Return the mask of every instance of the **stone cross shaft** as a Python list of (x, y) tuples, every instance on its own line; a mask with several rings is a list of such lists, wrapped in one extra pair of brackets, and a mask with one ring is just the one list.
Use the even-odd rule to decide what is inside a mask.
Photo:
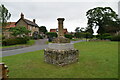
[(57, 21), (58, 19), (58, 37), (64, 37), (64, 32), (63, 25), (63, 21), (66, 19), (62, 18), (58, 18)]

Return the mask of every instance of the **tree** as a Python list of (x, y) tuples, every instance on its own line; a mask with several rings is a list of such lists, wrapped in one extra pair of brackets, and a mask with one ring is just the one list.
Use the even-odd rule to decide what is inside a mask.
[(114, 11), (109, 7), (104, 7), (106, 8), (101, 7), (98, 7), (91, 9), (86, 12), (86, 15), (88, 19), (88, 24), (87, 22), (89, 29), (93, 29), (92, 28), (94, 25), (96, 29), (97, 25), (99, 27), (98, 32), (100, 34), (102, 34), (106, 32), (106, 31), (105, 27), (108, 26), (116, 27), (112, 25), (114, 24), (112, 23), (116, 23), (118, 15), (114, 12), (116, 11)]
[(39, 26), (39, 32), (43, 32), (44, 34), (48, 31), (47, 30), (45, 26), (41, 26), (40, 28)]
[(76, 27), (75, 31), (76, 33), (80, 32), (80, 27)]
[(3, 31), (4, 29), (7, 24), (7, 20), (9, 20), (11, 16), (11, 14), (9, 13), (7, 8), (2, 4), (1, 6), (0, 4), (0, 23), (2, 26)]
[(32, 32), (28, 30), (27, 31), (26, 27), (11, 27), (10, 30), (12, 33), (10, 34), (16, 37), (18, 36), (22, 37), (24, 35), (28, 35), (28, 33)]

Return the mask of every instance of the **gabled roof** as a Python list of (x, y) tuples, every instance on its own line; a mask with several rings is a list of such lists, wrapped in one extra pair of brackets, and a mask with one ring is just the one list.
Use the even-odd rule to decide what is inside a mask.
[(57, 29), (50, 29), (50, 32), (57, 32)]
[(35, 26), (37, 27), (39, 26), (35, 23), (29, 20), (25, 19), (23, 20), (29, 25)]
[(15, 24), (16, 25), (21, 19), (27, 24), (32, 26), (39, 27), (37, 24), (29, 20), (20, 18)]

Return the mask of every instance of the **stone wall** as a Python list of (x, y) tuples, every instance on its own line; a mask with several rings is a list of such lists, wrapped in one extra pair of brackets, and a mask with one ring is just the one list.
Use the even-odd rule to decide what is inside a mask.
[(62, 50), (46, 49), (44, 51), (44, 61), (48, 63), (53, 64), (60, 66), (62, 66), (72, 63), (77, 62), (79, 58), (79, 51), (76, 49)]

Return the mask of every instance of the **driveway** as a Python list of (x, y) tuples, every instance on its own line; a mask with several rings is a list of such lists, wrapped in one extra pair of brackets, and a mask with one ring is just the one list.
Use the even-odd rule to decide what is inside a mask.
[[(46, 43), (47, 39), (39, 39), (41, 40), (37, 40), (35, 43), (35, 45), (28, 47), (17, 49), (12, 50), (2, 51), (2, 55), (0, 55), (0, 57), (9, 56), (18, 54), (23, 53), (30, 52), (38, 50), (46, 49), (48, 46)], [(71, 43), (76, 43), (86, 41), (84, 40), (81, 40), (77, 41), (71, 41)]]

